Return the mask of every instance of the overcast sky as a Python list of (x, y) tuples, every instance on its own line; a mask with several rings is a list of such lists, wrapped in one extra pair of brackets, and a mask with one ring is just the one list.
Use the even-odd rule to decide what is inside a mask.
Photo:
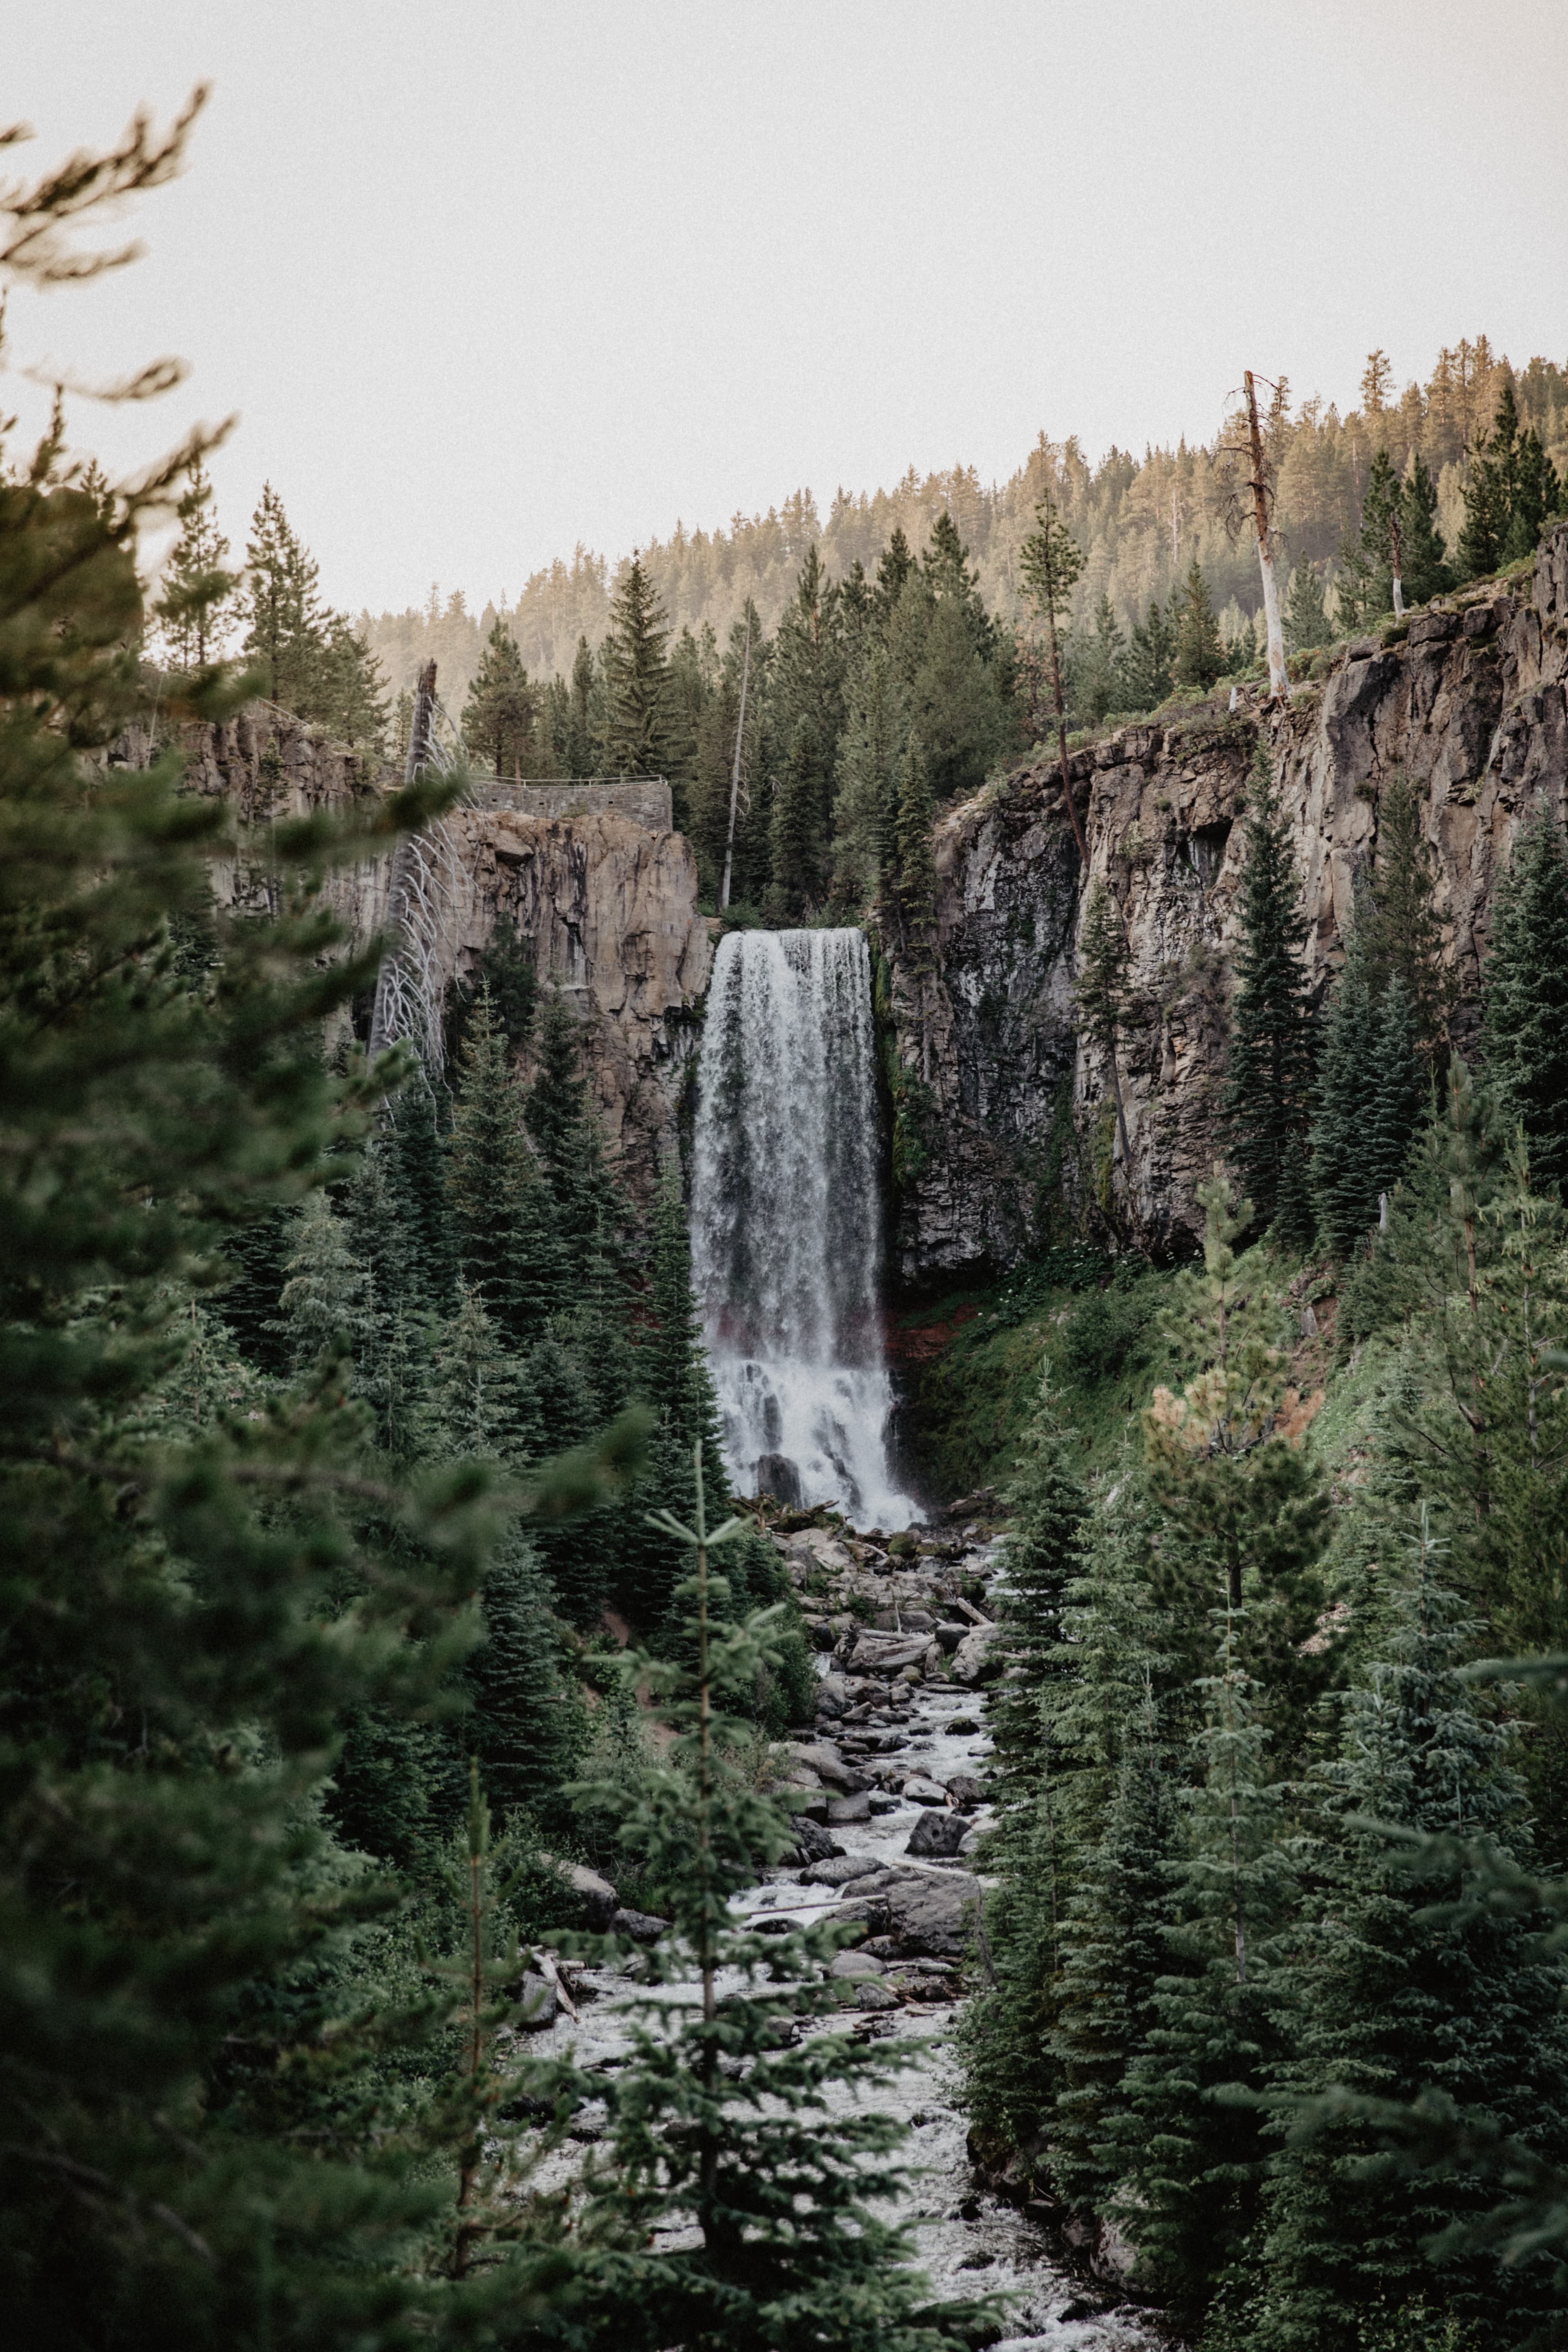
[(579, 540), (614, 556), (677, 522), (711, 527), (809, 485), (819, 500), (960, 460), (1003, 479), (1042, 430), (1104, 448), (1210, 433), (1246, 365), (1351, 405), (1367, 349), (1385, 344), (1399, 379), (1428, 372), (1439, 344), (1483, 331), (1513, 357), (1568, 356), (1568, 8), (1563, 0), (832, 0), (832, 5), (364, 0), (0, 0), (7, 58), (3, 110), (40, 132), (23, 166), (117, 134), (138, 102), (167, 117), (198, 78), (216, 85), (185, 179), (139, 207), (149, 257), (113, 282), (12, 306), (12, 354), (117, 371), (169, 350), (193, 362), (190, 382), (153, 411), (82, 414), (79, 436), (122, 463), (231, 408), (243, 423), (215, 467), (222, 520), (237, 546), (262, 479), (272, 479), (339, 604), (403, 605), (437, 581), (482, 604)]

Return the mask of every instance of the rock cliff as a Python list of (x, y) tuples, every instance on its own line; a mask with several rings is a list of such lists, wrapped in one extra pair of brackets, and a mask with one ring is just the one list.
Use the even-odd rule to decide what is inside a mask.
[(1041, 756), (947, 814), (938, 829), (935, 943), (918, 954), (887, 945), (885, 997), (898, 1065), (900, 1129), (894, 1255), (900, 1279), (918, 1285), (969, 1265), (1009, 1265), (1041, 1238), (1047, 1199), (1058, 1181), (1086, 1206), (1111, 1207), (1121, 1229), (1155, 1253), (1185, 1251), (1201, 1223), (1193, 1194), (1219, 1147), (1217, 1115), (1242, 833), (1235, 823), (1258, 740), (1277, 765), (1301, 874), (1312, 979), (1321, 993), (1340, 959), (1357, 874), (1375, 852), (1380, 793), (1403, 771), (1421, 786), (1446, 941), (1460, 985), (1458, 1041), (1472, 1040), (1491, 897), (1520, 817), (1537, 795), (1563, 813), (1568, 753), (1568, 524), (1550, 534), (1528, 575), (1465, 591), (1375, 638), (1352, 642), (1288, 709), (1229, 707), (1226, 695), (1173, 722), (1129, 728), (1075, 756), (1070, 764), (1095, 875), (1115, 893), (1130, 935), (1136, 1007), (1121, 1051), (1132, 1166), (1121, 1171), (1101, 1057), (1076, 1036), (1070, 1008), (1072, 961), (1084, 905), (1076, 849), (1055, 802), (1056, 762)]
[[(437, 986), (473, 971), (501, 914), (531, 942), (541, 983), (564, 992), (584, 1019), (584, 1056), (602, 1118), (635, 1188), (646, 1192), (673, 1139), (711, 957), (708, 925), (697, 910), (697, 862), (688, 842), (672, 828), (668, 787), (643, 780), (626, 786), (523, 788), (479, 784), (469, 805), (450, 814), (437, 842), (444, 913), (434, 968)], [(218, 872), (218, 887), (231, 904), (263, 905), (270, 889), (266, 829), (274, 818), (350, 805), (394, 782), (390, 773), (336, 748), (290, 717), (258, 704), (225, 725), (185, 729), (179, 739), (190, 786), (232, 803), (241, 854)], [(329, 895), (354, 937), (363, 939), (387, 923), (391, 854), (333, 875)], [(151, 750), (145, 736), (132, 730), (113, 756), (127, 764), (143, 764)]]

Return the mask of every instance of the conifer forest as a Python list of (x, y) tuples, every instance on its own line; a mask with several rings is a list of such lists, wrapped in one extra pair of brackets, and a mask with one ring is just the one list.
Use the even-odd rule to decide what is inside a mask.
[[(1474, 334), (1401, 389), (1379, 347), (1346, 410), (1246, 374), (1213, 441), (1104, 455), (1044, 436), (1000, 486), (962, 466), (537, 570), (514, 601), (335, 610), (278, 480), (248, 517), (220, 513), (207, 427), (121, 476), (86, 454), (74, 394), (0, 443), (0, 2326), (17, 2352), (1521, 2352), (1568, 2337), (1568, 373)], [(68, 306), (133, 257), (110, 223), (200, 158), (202, 92), (182, 112), (0, 190), (0, 278)]]

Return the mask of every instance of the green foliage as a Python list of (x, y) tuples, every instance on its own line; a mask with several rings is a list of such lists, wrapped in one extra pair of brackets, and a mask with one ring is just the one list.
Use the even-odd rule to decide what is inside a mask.
[(1562, 1184), (1568, 1176), (1568, 850), (1560, 821), (1544, 807), (1538, 807), (1521, 824), (1494, 904), (1490, 946), (1483, 974), (1485, 999), (1484, 1039), (1489, 1079), (1504, 1119), (1524, 1128), (1537, 1180)]
[(1493, 572), (1500, 564), (1532, 554), (1546, 523), (1562, 512), (1564, 488), (1534, 429), (1521, 427), (1514, 383), (1510, 379), (1503, 383), (1492, 429), (1476, 436), (1465, 488), (1466, 518), (1458, 552), (1461, 576), (1468, 578)]
[(1226, 659), (1209, 588), (1195, 553), (1187, 572), (1176, 621), (1173, 674), (1177, 683), (1206, 689), (1212, 688), (1225, 670)]
[[(746, 1521), (705, 1528), (700, 1447), (695, 1456), (693, 1526), (661, 1516), (659, 1529), (695, 1563), (677, 1595), (684, 1616), (675, 1660), (636, 1655), (629, 1671), (651, 1690), (670, 1738), (635, 1790), (617, 1780), (583, 1790), (582, 1800), (615, 1819), (619, 1851), (661, 1895), (673, 1927), (647, 1963), (652, 1983), (633, 2029), (626, 2064), (605, 2084), (615, 2168), (588, 2210), (647, 2249), (674, 2225), (689, 2244), (629, 2254), (603, 2281), (592, 2340), (648, 2348), (678, 2342), (700, 2352), (765, 2342), (795, 2352), (829, 2342), (850, 2352), (932, 2352), (963, 2343), (975, 2312), (931, 2306), (902, 2237), (877, 2211), (901, 2177), (890, 2160), (900, 2129), (868, 2104), (868, 2094), (897, 2067), (898, 2050), (823, 2029), (795, 2037), (795, 2021), (829, 2023), (837, 1987), (821, 1973), (842, 1935), (827, 1925), (765, 1939), (737, 1924), (729, 1899), (794, 1843), (788, 1817), (734, 1768), (747, 1728), (737, 1708), (776, 1662), (772, 1612), (733, 1620), (726, 1581), (710, 1572), (710, 1551), (742, 1538)], [(697, 1975), (700, 2005), (658, 1990), (677, 1971)]]
[(470, 687), (462, 717), (463, 739), (474, 755), (486, 761), (499, 778), (548, 773), (540, 747), (541, 695), (530, 679), (514, 638), (498, 617), (487, 643), (484, 657)]
[(672, 717), (666, 651), (669, 633), (664, 609), (644, 567), (635, 556), (612, 605), (603, 652), (605, 694), (604, 762), (610, 773), (635, 775), (668, 774), (671, 768)]
[(1236, 1165), (1265, 1223), (1279, 1218), (1287, 1228), (1304, 1223), (1293, 1187), (1299, 1181), (1310, 1105), (1311, 1050), (1308, 986), (1300, 957), (1306, 933), (1292, 846), (1276, 782), (1261, 750), (1255, 764), (1246, 818), (1247, 855), (1240, 897), (1241, 936), (1233, 961), (1235, 982), (1224, 1104)]
[(268, 698), (304, 719), (318, 723), (352, 747), (381, 751), (386, 727), (384, 680), (374, 655), (347, 617), (322, 606), (318, 593), (319, 568), (289, 523), (281, 499), (268, 482), (253, 517), (240, 600), (240, 614), (245, 624), (244, 652), (254, 659)]
[(1334, 634), (1326, 612), (1322, 582), (1315, 567), (1308, 562), (1296, 565), (1290, 574), (1283, 617), (1287, 651), (1293, 653), (1329, 645)]
[(180, 672), (201, 672), (221, 657), (232, 627), (231, 607), (239, 575), (224, 568), (230, 550), (212, 510), (212, 487), (200, 457), (192, 464), (176, 511), (181, 531), (163, 565), (161, 595), (153, 609), (174, 665)]

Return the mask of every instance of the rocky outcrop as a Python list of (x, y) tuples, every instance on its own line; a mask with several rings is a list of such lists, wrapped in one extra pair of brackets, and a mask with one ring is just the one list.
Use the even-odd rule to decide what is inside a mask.
[(1448, 955), (1459, 982), (1458, 1039), (1473, 1036), (1491, 898), (1520, 817), (1538, 795), (1562, 814), (1568, 761), (1568, 525), (1545, 541), (1531, 575), (1464, 592), (1376, 638), (1352, 642), (1285, 712), (1223, 697), (1174, 722), (1126, 729), (1071, 761), (1094, 875), (1114, 892), (1129, 931), (1136, 1005), (1120, 1052), (1132, 1164), (1121, 1171), (1102, 1057), (1077, 1036), (1069, 1002), (1076, 934), (1087, 897), (1056, 789), (1056, 764), (1041, 756), (946, 816), (938, 832), (935, 940), (919, 955), (889, 949), (889, 1017), (902, 1076), (896, 1266), (912, 1285), (979, 1263), (1006, 1266), (1038, 1243), (1056, 1183), (1154, 1252), (1189, 1248), (1200, 1222), (1194, 1190), (1215, 1159), (1242, 835), (1236, 823), (1258, 744), (1277, 767), (1301, 875), (1312, 980), (1321, 992), (1340, 959), (1357, 876), (1375, 852), (1380, 795), (1401, 771), (1421, 787)]
[[(433, 969), (437, 986), (472, 972), (503, 914), (531, 945), (541, 986), (561, 990), (582, 1016), (585, 1061), (604, 1124), (634, 1187), (646, 1193), (674, 1139), (687, 1066), (698, 1040), (698, 1010), (711, 963), (709, 927), (697, 909), (697, 868), (691, 847), (672, 827), (668, 785), (646, 779), (603, 786), (478, 785), (433, 841), (443, 911)], [(263, 907), (276, 887), (268, 856), (269, 827), (280, 818), (371, 804), (398, 781), (387, 769), (332, 745), (311, 729), (263, 703), (220, 725), (185, 728), (179, 735), (188, 786), (230, 803), (238, 853), (216, 870), (217, 888), (229, 904)], [(353, 938), (363, 940), (387, 924), (391, 852), (331, 875), (327, 895)], [(118, 764), (143, 765), (152, 750), (144, 731), (132, 730), (114, 751)]]

